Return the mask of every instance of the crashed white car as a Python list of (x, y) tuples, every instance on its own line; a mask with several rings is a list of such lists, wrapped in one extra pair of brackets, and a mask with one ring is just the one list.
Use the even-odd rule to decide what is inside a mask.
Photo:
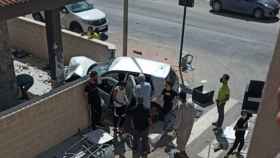
[(125, 78), (127, 82), (127, 94), (131, 102), (133, 97), (134, 89), (136, 85), (135, 78), (141, 73), (145, 74), (146, 78), (146, 81), (150, 83), (152, 87), (152, 97), (156, 98), (156, 97), (160, 96), (165, 84), (165, 80), (168, 80), (172, 82), (174, 86), (173, 88), (178, 91), (179, 86), (178, 77), (169, 64), (159, 62), (145, 59), (141, 58), (125, 57), (119, 57), (115, 59), (111, 62), (106, 64), (98, 64), (94, 61), (86, 57), (73, 57), (70, 62), (66, 75), (66, 80), (71, 80), (71, 78), (83, 77), (87, 75), (91, 71), (97, 71), (99, 76), (101, 76), (100, 79), (99, 90), (100, 88), (101, 95), (103, 102), (103, 106), (108, 107), (111, 103), (111, 94), (113, 89), (119, 81), (119, 74), (124, 73), (126, 77)]

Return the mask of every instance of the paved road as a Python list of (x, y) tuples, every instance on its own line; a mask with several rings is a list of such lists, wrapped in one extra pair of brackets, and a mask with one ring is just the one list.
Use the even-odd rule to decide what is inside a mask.
[[(216, 88), (219, 75), (225, 72), (229, 72), (232, 76), (232, 85), (233, 96), (240, 99), (242, 95), (246, 83), (251, 79), (265, 79), (268, 67), (272, 54), (278, 30), (279, 22), (271, 21), (256, 21), (249, 17), (228, 13), (221, 15), (217, 15), (209, 12), (210, 8), (208, 4), (207, 0), (196, 1), (196, 7), (188, 10), (187, 21), (187, 30), (185, 40), (185, 50), (195, 55), (196, 59), (196, 80), (207, 79), (211, 88)], [(172, 48), (176, 53), (180, 37), (182, 13), (183, 9), (177, 5), (177, 0), (131, 0), (129, 3), (129, 37), (135, 39), (160, 46)], [(121, 36), (122, 26), (122, 0), (90, 0), (99, 8), (107, 13), (110, 23), (110, 32), (114, 35)]]

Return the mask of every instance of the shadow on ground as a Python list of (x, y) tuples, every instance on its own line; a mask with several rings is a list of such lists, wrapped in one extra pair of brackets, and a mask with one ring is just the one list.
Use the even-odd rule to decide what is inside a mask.
[(215, 147), (214, 151), (223, 150), (227, 150), (229, 147), (229, 143), (225, 136), (224, 135), (223, 131), (224, 130), (220, 129), (214, 132), (216, 139), (218, 143), (219, 144)]
[(278, 17), (272, 18), (257, 19), (249, 15), (248, 15), (237, 13), (232, 12), (228, 11), (216, 12), (212, 10), (210, 10), (210, 13), (221, 16), (232, 18), (238, 19), (246, 21), (250, 21), (262, 23), (275, 23), (279, 21), (279, 18)]

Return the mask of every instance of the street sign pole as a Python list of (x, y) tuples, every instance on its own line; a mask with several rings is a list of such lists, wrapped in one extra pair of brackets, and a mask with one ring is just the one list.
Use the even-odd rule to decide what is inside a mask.
[(185, 87), (184, 80), (182, 73), (182, 59), (183, 51), (184, 37), (185, 31), (186, 15), (187, 7), (185, 4), (184, 8), (183, 19), (182, 27), (181, 40), (180, 45), (179, 64), (180, 76), (183, 87), (184, 85)]
[(182, 27), (181, 39), (180, 46), (180, 54), (179, 58), (180, 56), (179, 61), (179, 66), (181, 69), (182, 64), (181, 66), (182, 62), (181, 64), (182, 57), (184, 40), (185, 30), (186, 16), (186, 14), (187, 6), (184, 6), (183, 20)]
[(183, 19), (182, 28), (181, 38), (179, 54), (179, 68), (180, 76), (183, 88), (185, 88), (184, 79), (183, 80), (182, 69), (182, 64), (183, 48), (184, 41), (185, 29), (186, 17), (187, 7), (194, 7), (194, 0), (179, 0), (179, 5), (184, 7)]
[(124, 0), (123, 11), (123, 56), (127, 56), (127, 51), (128, 35), (128, 0)]

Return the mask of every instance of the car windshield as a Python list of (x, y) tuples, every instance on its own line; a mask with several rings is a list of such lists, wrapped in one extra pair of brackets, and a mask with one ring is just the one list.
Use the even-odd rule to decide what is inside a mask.
[(93, 9), (94, 7), (93, 5), (86, 2), (87, 1), (82, 1), (80, 2), (79, 2), (67, 5), (67, 9), (68, 7), (72, 12), (76, 13), (85, 11)]
[(103, 64), (98, 64), (94, 66), (91, 70), (92, 71), (96, 71), (98, 74), (100, 76), (107, 72), (108, 71), (111, 64), (112, 63), (101, 63)]

